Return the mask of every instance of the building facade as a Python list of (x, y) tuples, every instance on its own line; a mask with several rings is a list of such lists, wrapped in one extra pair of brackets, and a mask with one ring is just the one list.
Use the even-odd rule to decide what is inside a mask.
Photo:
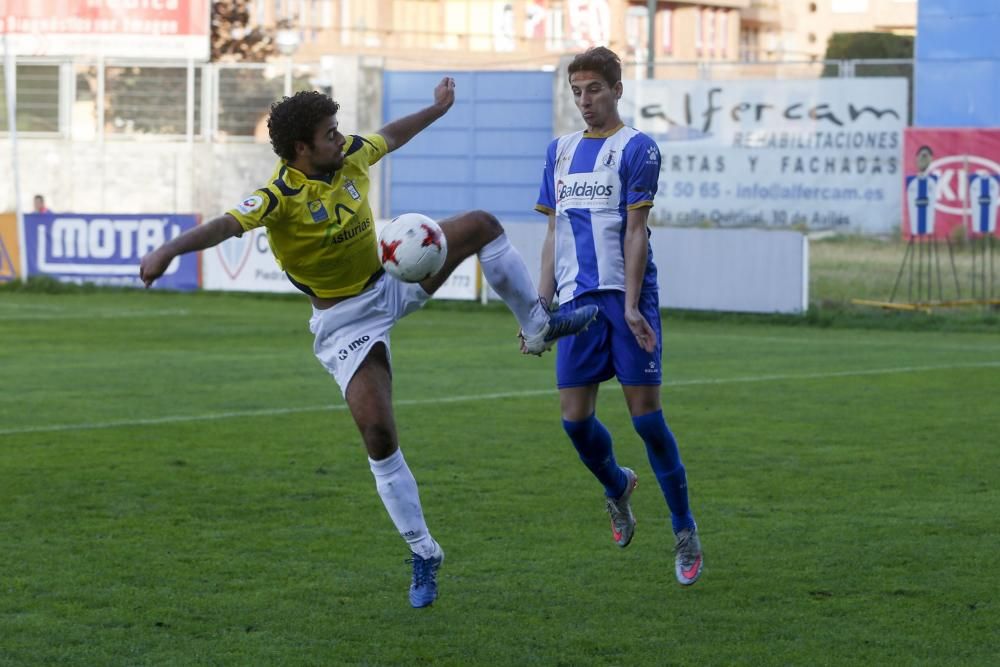
[[(555, 65), (560, 57), (596, 45), (606, 45), (620, 54), (627, 63), (646, 63), (649, 57), (649, 1), (635, 0), (250, 0), (251, 22), (265, 26), (289, 25), (287, 50), (298, 61), (315, 61), (325, 55), (368, 54), (385, 58), (393, 68), (535, 68)], [(818, 60), (823, 57), (830, 34), (841, 31), (884, 31), (912, 33), (916, 24), (916, 0), (704, 0), (692, 1), (656, 1), (652, 52), (657, 62), (737, 62)]]

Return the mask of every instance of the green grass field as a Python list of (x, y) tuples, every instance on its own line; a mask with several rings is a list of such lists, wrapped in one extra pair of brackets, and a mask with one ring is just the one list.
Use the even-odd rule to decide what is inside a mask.
[(615, 436), (619, 461), (639, 471), (636, 539), (626, 551), (612, 545), (599, 487), (579, 462), (560, 426), (551, 355), (533, 359), (517, 354), (513, 318), (500, 308), (433, 304), (394, 329), (395, 396), (403, 450), (418, 480), (430, 527), (447, 552), (437, 604), (423, 611), (409, 608), (407, 552), (379, 502), (362, 446), (336, 387), (312, 356), (302, 299), (124, 292), (37, 293), (8, 290), (0, 299), (0, 665), (908, 665), (994, 665), (1000, 652), (998, 411), (1000, 340), (993, 325), (965, 331), (915, 331), (891, 327), (791, 326), (778, 319), (665, 317), (665, 410), (682, 448), (706, 555), (704, 578), (689, 590), (675, 584), (666, 509), (616, 385), (604, 386), (599, 414)]

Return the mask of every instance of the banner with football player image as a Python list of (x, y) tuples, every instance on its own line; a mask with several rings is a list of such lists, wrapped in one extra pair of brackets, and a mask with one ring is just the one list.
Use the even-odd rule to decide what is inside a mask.
[(907, 128), (904, 134), (903, 193), (904, 197), (902, 235), (904, 239), (919, 238), (945, 239), (950, 237), (956, 228), (963, 227), (971, 237), (998, 236), (997, 218), (1000, 211), (1000, 129), (945, 129)]

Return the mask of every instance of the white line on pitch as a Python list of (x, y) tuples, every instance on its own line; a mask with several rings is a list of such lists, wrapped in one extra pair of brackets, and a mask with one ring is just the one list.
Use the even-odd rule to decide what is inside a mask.
[(175, 316), (188, 316), (191, 312), (187, 309), (165, 309), (153, 310), (147, 309), (145, 310), (111, 310), (52, 312), (30, 312), (6, 314), (0, 315), (0, 322), (31, 320), (35, 321), (85, 319), (97, 318), (104, 319), (115, 319)]
[[(202, 415), (182, 415), (91, 423), (20, 427), (11, 429), (0, 429), (0, 436), (21, 434), (105, 429), (203, 421), (249, 417), (276, 416), (300, 413), (347, 410), (345, 404), (335, 404), (284, 408), (267, 408), (251, 410), (210, 413)], [(987, 362), (898, 367), (890, 368), (798, 374), (768, 375), (713, 379), (677, 380), (664, 383), (665, 387), (682, 387), (704, 385), (716, 385), (779, 381), (790, 381), (925, 372), (943, 370), (990, 368), (1000, 368), (1000, 360)], [(535, 390), (528, 390), (420, 399), (402, 399), (393, 402), (398, 407), (447, 403), (469, 402), (510, 398), (520, 398), (556, 394), (555, 388)]]
[(693, 334), (680, 333), (672, 334), (667, 330), (666, 337), (672, 336), (701, 339), (721, 339), (790, 345), (850, 346), (852, 349), (874, 347), (917, 348), (925, 351), (938, 350), (958, 350), (968, 352), (978, 352), (991, 353), (1000, 352), (1000, 345), (987, 343), (978, 345), (979, 341), (968, 344), (941, 344), (924, 339), (914, 340), (911, 332), (907, 331), (907, 339), (900, 338), (881, 340), (867, 340), (860, 344), (846, 337), (838, 338), (805, 338), (774, 336), (757, 336), (733, 334), (717, 334), (709, 332)]

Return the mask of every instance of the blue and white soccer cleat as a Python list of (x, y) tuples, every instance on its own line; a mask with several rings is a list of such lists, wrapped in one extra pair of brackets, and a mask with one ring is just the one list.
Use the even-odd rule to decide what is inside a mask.
[(431, 605), (438, 597), (436, 575), (444, 559), (444, 551), (438, 547), (439, 551), (438, 555), (430, 558), (424, 558), (415, 553), (411, 554), (411, 558), (404, 562), (412, 563), (413, 569), (412, 581), (409, 591), (409, 598), (413, 608), (422, 608)]
[(556, 340), (563, 337), (577, 334), (586, 329), (596, 317), (599, 311), (596, 305), (584, 305), (565, 314), (555, 313), (551, 315), (548, 322), (541, 332), (533, 335), (522, 334), (523, 346), (523, 352), (537, 356), (550, 349)]

